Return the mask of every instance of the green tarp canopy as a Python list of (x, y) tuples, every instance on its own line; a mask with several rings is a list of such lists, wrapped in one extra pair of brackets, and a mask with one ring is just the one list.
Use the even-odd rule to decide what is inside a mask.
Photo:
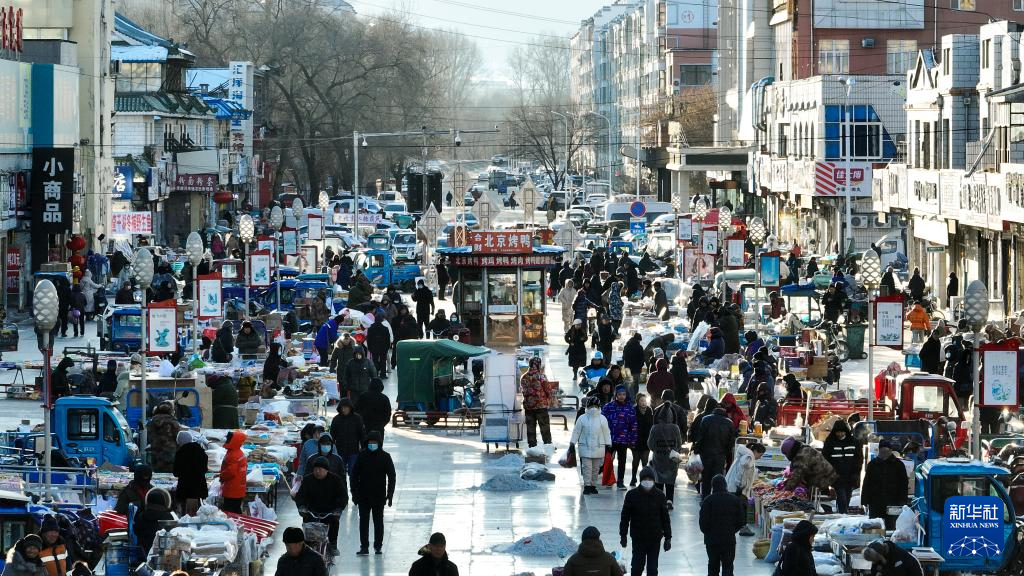
[(454, 359), (466, 359), (490, 353), (490, 349), (466, 344), (447, 339), (437, 340), (404, 340), (397, 343), (397, 353), (398, 404), (409, 403), (421, 403), (431, 407), (435, 401), (434, 379), (435, 375), (435, 365), (439, 360), (445, 362), (446, 366), (440, 373), (451, 374), (451, 364)]

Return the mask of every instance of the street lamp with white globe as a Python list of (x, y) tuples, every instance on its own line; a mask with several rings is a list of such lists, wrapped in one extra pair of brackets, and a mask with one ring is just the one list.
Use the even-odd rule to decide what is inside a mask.
[(255, 224), (253, 218), (248, 214), (243, 214), (239, 220), (239, 233), (240, 239), (245, 247), (245, 312), (244, 316), (248, 318), (250, 302), (250, 252), (251, 244), (255, 238)]
[(197, 277), (197, 268), (202, 260), (205, 250), (202, 238), (198, 232), (192, 231), (189, 235), (186, 240), (185, 250), (192, 269), (192, 289), (193, 311), (192, 334), (192, 346), (193, 354), (198, 353), (198, 329), (199, 299)]
[(758, 262), (759, 250), (765, 239), (767, 232), (766, 227), (763, 221), (760, 217), (753, 217), (749, 222), (747, 228), (748, 237), (752, 243), (753, 249), (752, 258), (754, 266), (755, 276), (754, 302), (755, 316), (755, 321), (759, 327), (761, 321), (762, 315), (759, 298), (761, 289), (760, 282), (760, 269)]
[(141, 313), (141, 339), (140, 352), (143, 357), (143, 362), (140, 380), (140, 397), (142, 418), (140, 418), (141, 430), (141, 447), (148, 447), (145, 421), (145, 416), (147, 412), (147, 386), (146, 375), (147, 363), (145, 359), (148, 348), (147, 319), (147, 311), (148, 301), (147, 292), (152, 282), (154, 274), (154, 266), (152, 254), (145, 248), (140, 248), (135, 254), (131, 267), (131, 274), (138, 282), (142, 292)]
[(329, 267), (330, 263), (326, 261), (326, 224), (327, 213), (330, 207), (330, 197), (326, 191), (321, 191), (318, 200), (318, 204), (321, 214), (321, 227), (320, 231), (321, 239), (321, 257), (324, 258), (324, 266), (320, 269), (323, 271), (327, 271), (327, 267)]
[(51, 360), (54, 339), (59, 313), (59, 301), (56, 288), (50, 280), (43, 279), (38, 282), (33, 292), (33, 315), (39, 350), (44, 356), (43, 376), (44, 388), (43, 392), (44, 426), (45, 492), (47, 500), (51, 497), (52, 474), (52, 448), (50, 415), (52, 407)]
[(873, 423), (874, 413), (874, 394), (873, 390), (874, 384), (873, 358), (874, 336), (874, 299), (873, 292), (880, 282), (881, 272), (881, 261), (875, 249), (867, 249), (862, 256), (860, 266), (861, 281), (867, 289), (869, 302), (868, 311), (868, 384), (867, 388), (868, 400), (868, 421)]
[(284, 212), (280, 206), (276, 206), (272, 209), (270, 219), (271, 226), (274, 230), (277, 241), (275, 244), (276, 282), (276, 298), (277, 308), (279, 311), (282, 309), (281, 305), (280, 250), (280, 243), (281, 235), (280, 231), (284, 223)]
[(979, 336), (983, 326), (988, 321), (989, 307), (989, 294), (986, 286), (981, 280), (974, 280), (967, 286), (963, 300), (965, 318), (970, 325), (973, 332), (972, 370), (973, 376), (973, 397), (971, 441), (973, 459), (980, 459), (981, 455), (980, 416), (980, 385), (979, 372), (980, 356), (979, 351), (980, 341)]

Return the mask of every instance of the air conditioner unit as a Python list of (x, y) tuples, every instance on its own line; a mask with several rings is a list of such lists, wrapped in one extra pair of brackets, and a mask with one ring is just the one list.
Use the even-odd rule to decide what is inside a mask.
[(894, 225), (893, 223), (897, 217), (896, 216), (883, 214), (884, 215), (878, 215), (873, 219), (873, 224), (875, 228), (885, 229), (889, 229)]
[(852, 228), (868, 228), (868, 218), (864, 216), (859, 215), (855, 215), (851, 217)]

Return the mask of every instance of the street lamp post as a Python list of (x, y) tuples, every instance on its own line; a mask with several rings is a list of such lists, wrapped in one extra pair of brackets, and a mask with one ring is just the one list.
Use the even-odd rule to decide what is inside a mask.
[(318, 270), (326, 270), (329, 264), (326, 260), (325, 251), (326, 253), (326, 233), (325, 229), (326, 223), (326, 217), (330, 204), (330, 198), (326, 191), (321, 191), (318, 198), (318, 206), (321, 212), (321, 227), (320, 231), (321, 237), (321, 257), (324, 258), (324, 267), (317, 266)]
[(613, 179), (612, 172), (612, 142), (611, 123), (609, 118), (601, 113), (593, 112), (588, 112), (587, 114), (602, 118), (606, 122), (608, 127), (607, 132), (607, 173), (610, 192), (613, 188), (612, 183)]
[(861, 279), (868, 292), (868, 328), (867, 332), (868, 360), (867, 388), (868, 400), (868, 421), (873, 423), (874, 415), (874, 378), (873, 365), (874, 331), (873, 327), (874, 321), (874, 314), (873, 291), (879, 283), (881, 274), (881, 262), (877, 253), (872, 249), (867, 249), (861, 259)]
[(852, 222), (852, 179), (851, 166), (854, 143), (852, 113), (849, 104), (851, 89), (856, 83), (856, 79), (852, 77), (846, 77), (839, 80), (846, 87), (844, 103), (844, 112), (846, 133), (844, 140), (846, 144), (845, 163), (845, 215), (846, 231), (845, 236), (846, 248), (840, 252), (846, 254), (852, 253), (854, 245)]
[(723, 274), (727, 269), (727, 263), (728, 255), (726, 239), (731, 228), (732, 212), (727, 206), (723, 206), (718, 209), (719, 246), (719, 250), (722, 260)]
[(284, 222), (284, 214), (280, 206), (275, 206), (271, 212), (270, 223), (275, 232), (275, 236), (278, 240), (275, 245), (276, 281), (276, 302), (278, 311), (282, 311), (281, 294), (280, 259), (280, 230)]
[(44, 419), (44, 442), (45, 490), (46, 498), (50, 499), (52, 480), (52, 445), (50, 416), (52, 404), (51, 397), (51, 358), (55, 328), (57, 323), (59, 311), (57, 290), (51, 281), (45, 279), (38, 282), (33, 292), (33, 314), (39, 350), (44, 356), (43, 378), (44, 386), (43, 397)]
[(192, 269), (192, 301), (193, 306), (192, 329), (192, 350), (195, 355), (198, 351), (198, 324), (199, 302), (199, 294), (197, 280), (197, 268), (203, 257), (205, 250), (201, 235), (196, 231), (192, 231), (189, 235), (186, 240), (185, 250)]
[[(570, 148), (568, 131), (569, 125), (569, 118), (567, 114), (562, 113), (555, 111), (551, 111), (551, 113), (563, 119), (564, 125), (565, 160), (563, 175), (563, 180), (562, 187), (568, 195), (568, 190), (566, 186), (566, 181), (568, 177), (568, 173), (570, 158)], [(566, 206), (566, 210), (568, 211), (570, 204), (567, 197)], [(556, 171), (557, 169), (557, 161), (556, 163)]]
[(142, 368), (140, 380), (141, 424), (141, 445), (144, 450), (148, 448), (146, 423), (147, 401), (147, 384), (146, 375), (147, 367), (146, 356), (148, 347), (147, 328), (147, 291), (152, 282), (154, 271), (153, 257), (147, 248), (140, 248), (135, 255), (131, 267), (132, 276), (137, 280), (142, 291), (141, 322), (141, 342), (140, 351), (143, 357)]
[(758, 255), (758, 249), (764, 241), (767, 234), (767, 230), (763, 220), (759, 217), (753, 217), (748, 225), (748, 234), (754, 247), (753, 260), (755, 272), (754, 303), (755, 301), (755, 316), (757, 327), (761, 322), (761, 312), (759, 299), (760, 285), (760, 273), (757, 259)]
[(988, 289), (981, 280), (974, 280), (968, 286), (964, 294), (964, 307), (965, 317), (970, 323), (973, 333), (972, 371), (973, 375), (973, 392), (971, 438), (972, 457), (978, 461), (981, 457), (980, 414), (979, 402), (980, 394), (979, 363), (980, 365), (979, 348), (980, 344), (979, 334), (983, 326), (988, 321)]
[(253, 218), (248, 214), (243, 214), (239, 220), (239, 233), (241, 241), (246, 246), (244, 267), (245, 273), (245, 317), (248, 317), (250, 309), (250, 267), (249, 265), (251, 244), (255, 238), (255, 224)]
[[(708, 213), (708, 204), (702, 199), (698, 199), (694, 206), (694, 218), (699, 222), (698, 231), (699, 231), (698, 238), (698, 244), (702, 243), (703, 239), (704, 225), (704, 221)], [(703, 255), (703, 247), (702, 244), (700, 254)], [(703, 258), (701, 258), (701, 262), (703, 263)], [(698, 281), (700, 280), (700, 276), (698, 276)]]

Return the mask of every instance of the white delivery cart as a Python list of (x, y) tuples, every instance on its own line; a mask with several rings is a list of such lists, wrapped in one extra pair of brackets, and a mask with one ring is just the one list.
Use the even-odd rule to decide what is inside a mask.
[(523, 438), (524, 426), (524, 416), (519, 388), (519, 373), (515, 355), (494, 353), (484, 359), (484, 371), (485, 383), (482, 393), (483, 399), (480, 432), (488, 452), (492, 443), (497, 449), (501, 443), (507, 449), (513, 444), (518, 447)]

